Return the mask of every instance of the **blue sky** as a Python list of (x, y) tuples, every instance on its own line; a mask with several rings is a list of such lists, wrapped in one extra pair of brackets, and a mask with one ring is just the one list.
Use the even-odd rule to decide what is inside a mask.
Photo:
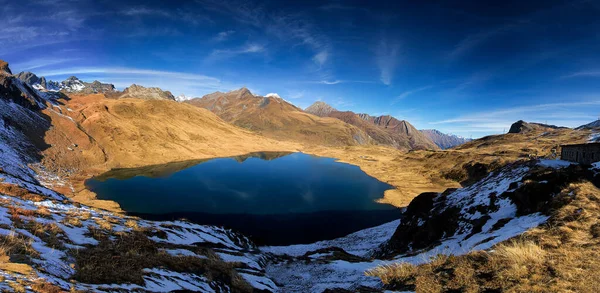
[(420, 129), (433, 128), (469, 137), (500, 133), (508, 129), (511, 123), (520, 119), (574, 127), (595, 120), (600, 112), (600, 1), (453, 1), (127, 1), (24, 1), (0, 0), (0, 58), (9, 62), (13, 71), (30, 71), (54, 80), (62, 80), (72, 74), (89, 81), (95, 79), (112, 83), (121, 89), (133, 83), (164, 88), (178, 95), (199, 96), (219, 90), (226, 91), (245, 86), (258, 94), (276, 93), (303, 109), (319, 99), (339, 109), (378, 115), (389, 114), (409, 121)]

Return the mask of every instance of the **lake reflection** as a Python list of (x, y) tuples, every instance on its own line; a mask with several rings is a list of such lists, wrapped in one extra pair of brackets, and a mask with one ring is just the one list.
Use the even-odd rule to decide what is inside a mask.
[(254, 153), (243, 156), (177, 163), (134, 169), (117, 169), (87, 181), (86, 186), (98, 195), (98, 199), (116, 200), (126, 212), (148, 219), (165, 220), (184, 218), (200, 224), (222, 225), (237, 230), (249, 236), (258, 244), (280, 245), (312, 242), (339, 237), (365, 228), (388, 222), (399, 217), (398, 209), (376, 202), (390, 186), (367, 175), (355, 166), (336, 162), (331, 158), (318, 157), (300, 153)]

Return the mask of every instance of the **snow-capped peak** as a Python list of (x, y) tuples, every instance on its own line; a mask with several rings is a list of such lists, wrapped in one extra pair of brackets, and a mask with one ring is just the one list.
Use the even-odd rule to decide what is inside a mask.
[(180, 96), (175, 97), (175, 99), (177, 102), (181, 102), (192, 99), (192, 97), (186, 96), (186, 95), (182, 93), (182, 94), (178, 95)]
[(270, 93), (264, 96), (267, 97), (271, 97), (275, 98), (282, 99), (277, 93)]

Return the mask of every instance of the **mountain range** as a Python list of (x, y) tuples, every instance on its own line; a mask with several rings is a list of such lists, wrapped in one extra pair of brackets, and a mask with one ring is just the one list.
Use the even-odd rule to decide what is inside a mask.
[(17, 78), (38, 90), (71, 93), (87, 94), (100, 93), (109, 93), (116, 92), (114, 85), (100, 82), (96, 80), (90, 83), (82, 81), (76, 77), (72, 76), (61, 82), (49, 81), (44, 77), (39, 77), (33, 73), (29, 72), (21, 72), (15, 76)]
[(420, 131), (432, 140), (432, 141), (442, 149), (447, 149), (464, 144), (472, 140), (473, 139), (466, 138), (459, 136), (451, 134), (447, 134), (435, 129), (426, 129)]
[(331, 117), (336, 118), (353, 125), (363, 130), (378, 144), (392, 146), (396, 148), (405, 150), (426, 149), (445, 149), (459, 145), (468, 141), (458, 137), (444, 134), (438, 131), (433, 132), (427, 131), (419, 131), (407, 121), (403, 120), (399, 120), (389, 115), (377, 116), (372, 116), (362, 113), (358, 114), (350, 111), (339, 111), (331, 106), (321, 101), (318, 101), (304, 110), (307, 112), (322, 117)]
[(255, 95), (246, 88), (243, 88), (228, 92), (217, 92), (206, 95), (200, 98), (196, 98), (184, 101), (184, 103), (207, 109), (219, 116), (224, 120), (237, 126), (251, 130), (271, 138), (304, 142), (312, 142), (335, 146), (348, 145), (366, 145), (372, 142), (367, 133), (360, 129), (337, 119), (319, 117), (306, 112), (276, 95), (261, 96)]

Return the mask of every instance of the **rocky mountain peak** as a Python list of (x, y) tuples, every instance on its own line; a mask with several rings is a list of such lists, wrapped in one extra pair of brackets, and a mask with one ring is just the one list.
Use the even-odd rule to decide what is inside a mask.
[(6, 61), (2, 60), (0, 60), (0, 74), (12, 75), (12, 73), (9, 67), (9, 65)]
[(327, 116), (331, 113), (337, 110), (331, 106), (326, 103), (321, 101), (317, 101), (310, 106), (305, 109), (304, 111), (311, 114), (322, 117), (326, 117)]
[(37, 89), (44, 89), (47, 87), (47, 83), (45, 77), (39, 77), (33, 73), (29, 72), (19, 72), (15, 77)]
[(547, 130), (564, 129), (567, 127), (561, 127), (553, 125), (544, 124), (540, 123), (528, 122), (521, 120), (519, 120), (511, 125), (509, 132), (514, 134), (517, 133), (526, 133), (531, 131), (540, 130)]
[(124, 90), (120, 98), (135, 98), (149, 100), (170, 100), (174, 101), (176, 100), (172, 93), (168, 91), (164, 91), (157, 87), (151, 87), (147, 88), (140, 85), (133, 84)]
[(230, 94), (234, 94), (235, 95), (237, 99), (241, 99), (250, 96), (254, 97), (254, 95), (248, 88), (244, 87), (240, 88), (240, 89), (229, 92)]

